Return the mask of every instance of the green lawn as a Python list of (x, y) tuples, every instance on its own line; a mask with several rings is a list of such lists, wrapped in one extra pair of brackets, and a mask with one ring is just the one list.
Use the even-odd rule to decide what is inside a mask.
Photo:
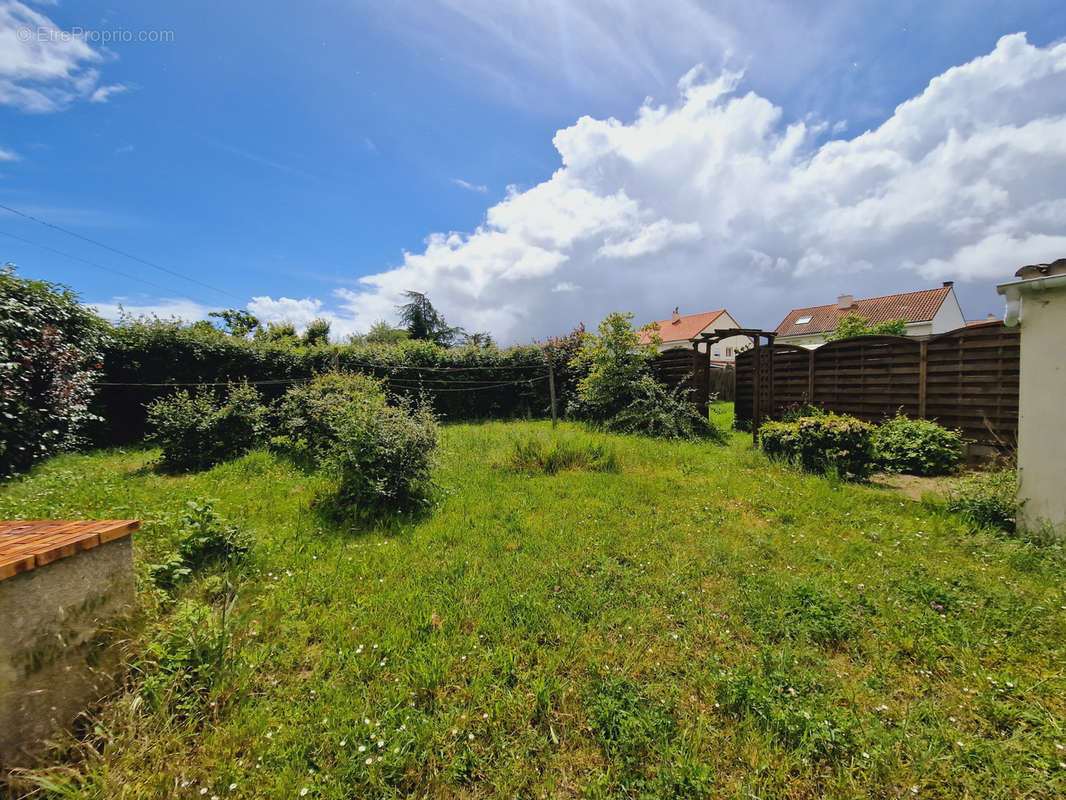
[[(172, 478), (152, 471), (153, 450), (108, 451), (54, 458), (0, 492), (2, 518), (141, 517), (145, 525), (136, 539), (144, 610), (124, 633), (134, 669), (128, 690), (37, 776), (55, 796), (103, 798), (540, 798), (1059, 797), (1066, 791), (1065, 566), (1060, 551), (966, 529), (959, 521), (884, 488), (841, 484), (766, 461), (739, 432), (726, 447), (603, 435), (616, 448), (621, 471), (528, 476), (505, 469), (515, 435), (550, 431), (546, 422), (445, 426), (436, 507), (425, 519), (381, 529), (345, 531), (323, 520), (310, 505), (316, 479), (268, 452), (257, 452), (199, 474)], [(146, 564), (166, 555), (185, 501), (205, 498), (254, 536), (253, 556), (238, 574), (233, 602), (217, 575), (199, 575), (172, 605), (144, 579)]]

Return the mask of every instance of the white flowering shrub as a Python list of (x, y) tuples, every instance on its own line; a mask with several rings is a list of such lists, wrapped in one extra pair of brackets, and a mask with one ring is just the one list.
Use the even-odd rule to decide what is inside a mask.
[(63, 285), (18, 278), (10, 267), (0, 271), (0, 477), (7, 478), (45, 456), (77, 446), (85, 424), (96, 418), (89, 411), (94, 392), (94, 377), (102, 368), (102, 352), (107, 324), (79, 303), (75, 294)]

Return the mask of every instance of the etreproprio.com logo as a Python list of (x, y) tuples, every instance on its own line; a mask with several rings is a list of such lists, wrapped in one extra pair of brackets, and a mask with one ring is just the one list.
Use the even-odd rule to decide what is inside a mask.
[(95, 44), (128, 43), (167, 43), (175, 41), (173, 30), (87, 29), (76, 27), (65, 30), (45, 26), (35, 27), (22, 26), (17, 31), (17, 37), (20, 42), (28, 43), (32, 42), (47, 43), (80, 41)]

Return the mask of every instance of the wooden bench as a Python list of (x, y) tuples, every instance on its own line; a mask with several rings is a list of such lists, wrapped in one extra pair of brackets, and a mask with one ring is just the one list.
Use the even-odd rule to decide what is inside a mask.
[(41, 520), (37, 521), (0, 521), (0, 581), (22, 573), (128, 535), (139, 528), (140, 520), (70, 521)]

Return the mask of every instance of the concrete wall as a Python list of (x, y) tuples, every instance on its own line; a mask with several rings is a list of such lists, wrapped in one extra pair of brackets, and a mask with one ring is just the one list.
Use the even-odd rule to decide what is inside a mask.
[(77, 716), (115, 687), (116, 654), (101, 645), (100, 634), (108, 619), (132, 607), (134, 596), (131, 537), (126, 536), (0, 582), (0, 769), (28, 764), (46, 739), (59, 729), (69, 727)]
[(1040, 288), (1033, 282), (1023, 282), (1001, 286), (999, 290), (1010, 298), (1013, 291), (1020, 302), (1021, 349), (1020, 362), (1018, 457), (1019, 499), (1018, 526), (1032, 533), (1047, 533), (1066, 539), (1066, 426), (1063, 415), (1066, 404), (1066, 287)]
[[(964, 327), (965, 319), (953, 287), (932, 320), (929, 332), (933, 334), (943, 333)], [(919, 335), (919, 334), (908, 331), (908, 335)]]

